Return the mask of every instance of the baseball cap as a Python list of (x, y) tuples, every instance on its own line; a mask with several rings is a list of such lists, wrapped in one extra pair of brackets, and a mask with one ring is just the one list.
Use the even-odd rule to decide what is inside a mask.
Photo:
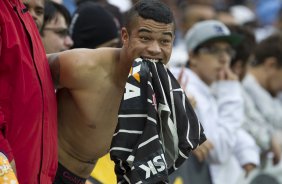
[(205, 20), (207, 21), (202, 21), (195, 24), (187, 33), (185, 37), (185, 40), (188, 51), (193, 51), (198, 47), (203, 44), (212, 41), (225, 41), (234, 46), (238, 44), (239, 44), (242, 39), (242, 37), (238, 35), (234, 34), (231, 34), (230, 30), (221, 22), (216, 20)]

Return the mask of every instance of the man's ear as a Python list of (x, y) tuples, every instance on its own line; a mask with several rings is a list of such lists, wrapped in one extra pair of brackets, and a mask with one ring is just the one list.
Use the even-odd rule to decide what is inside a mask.
[(266, 58), (263, 64), (264, 68), (265, 68), (266, 72), (270, 72), (271, 70), (279, 68), (278, 67), (278, 62), (276, 58), (274, 57), (269, 57), (267, 58)]
[(124, 27), (122, 27), (121, 32), (121, 40), (123, 45), (127, 43), (129, 39), (129, 35), (128, 30)]
[(244, 68), (242, 67), (244, 67), (243, 64), (242, 60), (237, 60), (231, 68), (236, 75), (239, 75), (241, 73)]
[(189, 66), (196, 66), (197, 64), (197, 62), (195, 58), (196, 58), (196, 54), (194, 52), (190, 51), (189, 54)]

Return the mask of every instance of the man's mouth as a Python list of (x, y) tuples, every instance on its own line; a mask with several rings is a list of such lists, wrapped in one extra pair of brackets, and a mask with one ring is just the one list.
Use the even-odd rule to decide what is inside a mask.
[(151, 62), (156, 62), (154, 63), (158, 62), (161, 62), (161, 59), (157, 59), (144, 57), (141, 57), (142, 59), (147, 60)]

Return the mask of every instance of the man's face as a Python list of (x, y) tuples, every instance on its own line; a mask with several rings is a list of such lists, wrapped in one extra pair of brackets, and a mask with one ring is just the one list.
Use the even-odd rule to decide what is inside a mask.
[(69, 34), (68, 27), (66, 23), (65, 19), (61, 14), (57, 14), (50, 22), (46, 23), (44, 29), (43, 27), (41, 38), (45, 48), (47, 54), (52, 53), (58, 52), (70, 49), (70, 48), (73, 44), (73, 40), (71, 38)]
[(22, 0), (23, 4), (27, 7), (31, 15), (34, 20), (39, 31), (41, 30), (43, 24), (44, 16), (44, 0)]
[(280, 92), (282, 91), (282, 67), (275, 66), (277, 67), (274, 68), (273, 66), (273, 69), (269, 72), (268, 77), (268, 83), (267, 87), (269, 92), (274, 96), (275, 96)]
[(167, 64), (171, 55), (174, 38), (174, 27), (173, 23), (168, 24), (160, 23), (150, 19), (144, 19), (140, 17), (136, 17), (136, 21), (131, 27), (131, 31), (129, 32), (124, 27), (122, 30), (122, 38), (123, 46), (127, 51), (128, 59), (132, 60), (136, 58), (140, 57), (144, 59), (148, 59), (153, 62), (161, 62)]
[(186, 9), (183, 16), (184, 16), (184, 20), (182, 23), (183, 32), (184, 34), (196, 23), (201, 21), (214, 19), (216, 15), (216, 13), (213, 7), (212, 6), (197, 4), (193, 5), (192, 5), (187, 9)]
[(191, 67), (196, 74), (208, 85), (210, 85), (214, 82), (218, 80), (220, 74), (227, 66), (228, 68), (230, 63), (233, 53), (232, 55), (233, 50), (229, 44), (224, 42), (213, 42), (215, 43), (210, 43), (201, 47), (198, 51), (197, 53), (192, 53), (190, 59)]

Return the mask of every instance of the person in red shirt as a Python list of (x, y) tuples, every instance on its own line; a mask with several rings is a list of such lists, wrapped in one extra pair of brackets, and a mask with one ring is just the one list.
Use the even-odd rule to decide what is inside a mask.
[[(1, 0), (0, 5), (1, 9), (0, 14), (0, 151), (8, 160), (11, 164), (14, 171), (20, 184), (51, 184), (54, 178), (56, 172), (58, 160), (57, 147), (57, 111), (55, 93), (50, 71), (45, 52), (35, 23), (25, 6), (18, 0)], [(0, 175), (1, 179), (5, 179), (6, 172), (11, 171), (7, 169)], [(5, 168), (0, 165), (0, 169)]]

